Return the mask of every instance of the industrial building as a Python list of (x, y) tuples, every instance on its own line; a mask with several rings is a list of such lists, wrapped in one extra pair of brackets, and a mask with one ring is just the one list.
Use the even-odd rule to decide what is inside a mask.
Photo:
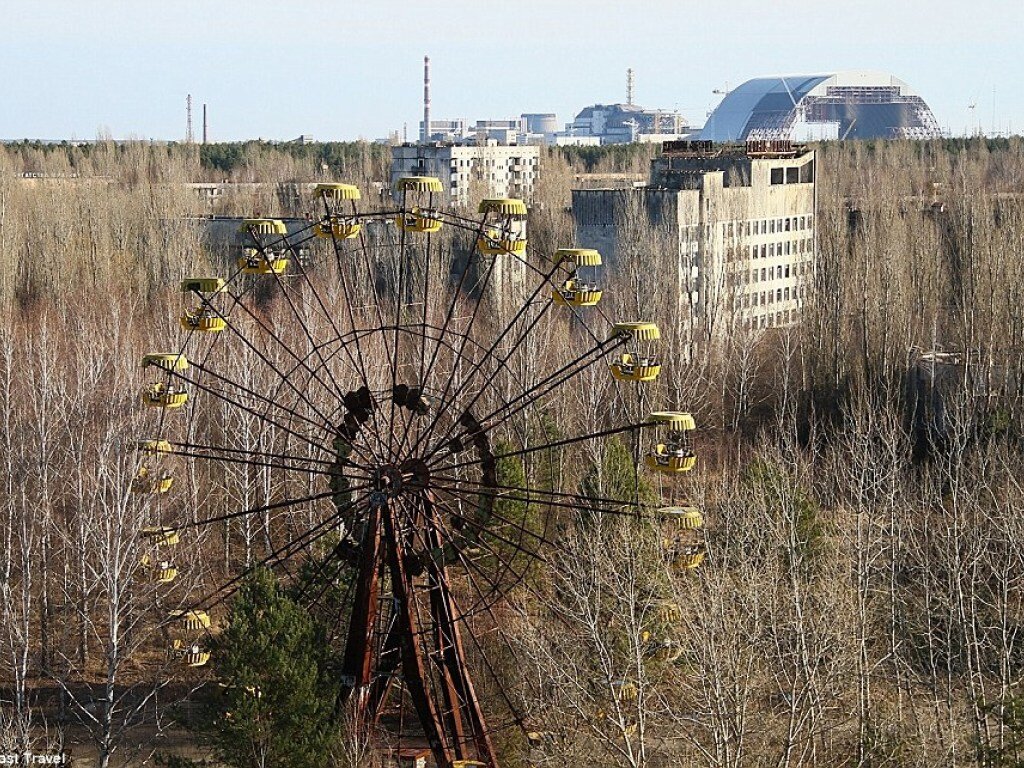
[(566, 137), (593, 137), (601, 144), (644, 142), (660, 142), (685, 138), (691, 133), (687, 121), (676, 111), (646, 109), (630, 103), (608, 105), (596, 104), (585, 108), (579, 112), (573, 122), (566, 125), (564, 133), (559, 135)]
[(441, 142), (426, 144), (403, 144), (392, 148), (391, 181), (392, 189), (399, 178), (406, 176), (432, 176), (440, 179), (448, 197), (443, 203), (458, 206), (469, 206), (484, 197), (512, 197), (531, 201), (540, 158), (540, 149), (536, 146), (499, 144), (493, 139), (480, 144), (463, 145)]
[(930, 139), (942, 136), (937, 122), (929, 106), (903, 82), (891, 74), (856, 70), (829, 74), (768, 77), (753, 79), (730, 91), (708, 118), (704, 128), (693, 138), (715, 142), (740, 142), (750, 140), (780, 140), (803, 141), (847, 139)]
[(752, 331), (790, 325), (797, 320), (815, 269), (815, 152), (790, 142), (751, 142), (745, 145), (714, 146), (707, 142), (666, 142), (661, 155), (653, 159), (649, 185), (630, 189), (577, 189), (571, 194), (577, 246), (599, 249), (611, 271), (636, 261), (642, 271), (666, 276), (678, 304), (679, 323), (692, 335), (719, 336), (743, 329)]

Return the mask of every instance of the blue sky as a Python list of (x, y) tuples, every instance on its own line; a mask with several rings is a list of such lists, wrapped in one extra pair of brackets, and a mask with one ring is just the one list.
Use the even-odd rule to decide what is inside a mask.
[(459, 0), (412, 3), (383, 0), (352, 2), (197, 0), (4, 0), (0, 45), (0, 138), (92, 138), (105, 129), (117, 138), (181, 139), (185, 133), (185, 94), (193, 94), (198, 134), (200, 103), (209, 104), (211, 141), (251, 138), (289, 139), (304, 133), (325, 140), (381, 137), (407, 123), (412, 136), (421, 113), (423, 54), (431, 56), (433, 117), (506, 118), (525, 112), (556, 112), (562, 124), (588, 103), (624, 101), (627, 66), (636, 71), (636, 102), (650, 108), (677, 108), (698, 125), (720, 97), (711, 92), (756, 76), (865, 68), (889, 71), (906, 81), (930, 103), (942, 127), (961, 134), (974, 122), (992, 130), (994, 93), (997, 129), (1024, 132), (1024, 2), (981, 0), (970, 4), (945, 0), (849, 0), (843, 4), (789, 0), (734, 0), (730, 2), (567, 0), (500, 2)]

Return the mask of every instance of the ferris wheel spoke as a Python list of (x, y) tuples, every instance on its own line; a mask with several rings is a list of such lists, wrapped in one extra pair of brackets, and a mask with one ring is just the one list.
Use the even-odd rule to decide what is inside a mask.
[[(243, 294), (237, 294), (225, 289), (227, 294), (233, 299), (232, 309), (237, 306), (241, 308), (246, 315), (260, 330), (274, 340), (279, 347), (300, 366), (304, 368), (310, 375), (314, 379), (330, 393), (331, 387), (327, 382), (318, 377), (314, 369), (310, 368), (304, 359), (297, 354), (291, 345), (287, 343), (275, 332), (274, 328), (253, 312), (246, 303), (242, 301)], [(263, 353), (259, 352), (245, 334), (241, 332), (235, 324), (231, 323), (227, 315), (218, 313), (225, 321), (229, 329), (251, 349), (263, 358)], [(288, 381), (287, 377), (273, 365), (268, 358), (265, 362), (285, 381)], [(296, 391), (300, 397), (304, 397), (303, 393)], [(252, 286), (246, 289), (246, 293), (252, 290)], [(306, 401), (313, 408), (312, 402)]]
[[(280, 275), (274, 272), (274, 278), (291, 311), (308, 342), (310, 348), (319, 360), (322, 369), (326, 375), (334, 392), (338, 397), (342, 397), (342, 389), (329, 365), (323, 356), (321, 345), (317, 343), (283, 283)], [(341, 346), (351, 361), (352, 356), (346, 345)]]
[(314, 404), (305, 391), (295, 386), (290, 377), (276, 366), (263, 351), (255, 345), (231, 323), (226, 315), (217, 312), (218, 316), (224, 321), (228, 329), (232, 331), (242, 342), (252, 352), (279, 377), (282, 383), (287, 384), (292, 391), (319, 417), (327, 421), (326, 417)]
[[(488, 267), (479, 293), (480, 297), (475, 304), (466, 328), (462, 333), (457, 334), (460, 338), (458, 349), (454, 353), (455, 359), (462, 359), (467, 343), (472, 334), (472, 329), (482, 305), (482, 298), (498, 261), (495, 256), (491, 261)], [(449, 376), (439, 399), (443, 402), (447, 400), (453, 378)], [(425, 378), (430, 376), (431, 371), (428, 366)], [(469, 270), (467, 259), (467, 267), (465, 271)]]
[[(494, 489), (500, 492), (496, 498), (545, 504), (577, 510), (584, 509), (605, 514), (613, 514), (633, 518), (639, 517), (646, 505), (633, 501), (588, 496), (584, 494), (574, 494), (552, 491), (539, 488), (529, 488), (518, 486), (501, 485), (491, 486), (465, 478), (454, 477), (436, 473), (437, 480), (484, 489)], [(548, 501), (544, 498), (521, 498), (507, 494), (510, 492), (518, 492), (536, 496), (562, 500), (560, 501)], [(632, 507), (635, 511), (626, 511)]]
[[(475, 381), (477, 375), (483, 366), (491, 357), (504, 338), (530, 307), (544, 285), (542, 282), (524, 303), (504, 329), (496, 335), (494, 341), (472, 368), (462, 384), (451, 395), (452, 402), (465, 392), (469, 385)], [(428, 429), (423, 432), (412, 448), (414, 453), (430, 437), (437, 425), (441, 412), (439, 408)], [(544, 314), (550, 304), (546, 304), (544, 308), (531, 323), (514, 345), (513, 349), (521, 343)], [(462, 338), (458, 355), (462, 354), (470, 335), (472, 322), (463, 333), (459, 334)], [(464, 410), (471, 410), (485, 389), (481, 388)], [(447, 380), (444, 391), (440, 397), (441, 402), (446, 400), (452, 379)], [(511, 352), (499, 362), (498, 369), (504, 367)], [(496, 262), (496, 257), (488, 271), (488, 279)], [(561, 262), (552, 270), (552, 275)], [(481, 306), (478, 300), (477, 309)], [(474, 320), (476, 315), (476, 310), (474, 310)], [(425, 377), (420, 378), (425, 382)]]
[[(442, 346), (442, 341), (446, 336), (460, 297), (463, 293), (466, 278), (474, 261), (477, 250), (473, 249), (467, 256), (456, 286), (452, 294), (451, 300), (447, 309), (442, 327), (440, 329), (437, 342), (434, 344), (430, 359), (426, 366), (423, 381), (424, 386), (429, 379)], [(483, 233), (485, 223), (481, 221), (477, 229), (477, 236)]]
[(222, 584), (215, 590), (194, 603), (192, 607), (211, 610), (224, 602), (241, 588), (241, 582), (260, 568), (272, 568), (308, 547), (331, 532), (331, 528), (338, 516), (331, 516), (315, 526), (304, 531), (301, 535), (290, 540)]
[[(539, 553), (523, 548), (522, 540), (517, 542), (504, 537), (486, 524), (475, 520), (472, 516), (458, 512), (452, 507), (438, 501), (443, 507), (454, 517), (482, 532), (493, 536), (501, 541), (538, 560), (543, 559)], [(519, 532), (526, 535), (535, 540), (538, 549), (542, 545), (558, 551), (562, 551), (560, 546), (554, 541), (525, 527), (522, 523), (517, 522), (491, 510), (489, 516)], [(451, 496), (457, 500), (470, 506), (476, 505), (479, 499), (473, 498), (484, 494), (463, 490), (453, 485), (437, 485), (438, 490)]]
[[(342, 256), (341, 241), (334, 235), (333, 228), (331, 240), (338, 271), (338, 278), (341, 283), (350, 326), (355, 343), (359, 369), (362, 375), (361, 379), (363, 385), (370, 389), (369, 374), (362, 348), (356, 322), (354, 304), (349, 284), (348, 275)], [(375, 305), (380, 325), (383, 325), (383, 316), (381, 312), (376, 283), (372, 272), (368, 270), (367, 275), (373, 292)], [(365, 246), (365, 233), (360, 229), (359, 235), (365, 263), (369, 269), (369, 261)], [(378, 434), (380, 430), (378, 414), (374, 408), (373, 418)], [(378, 446), (382, 456), (386, 450), (378, 435)], [(353, 213), (355, 213), (355, 201), (352, 201)], [(339, 339), (342, 338), (339, 332)], [(325, 208), (327, 203), (325, 198)]]
[[(652, 426), (646, 422), (637, 423), (566, 438), (517, 450), (493, 455), (494, 460), (517, 457), (541, 451), (601, 438), (623, 433), (636, 431)], [(446, 466), (448, 470), (481, 464), (484, 459), (480, 457), (472, 460), (459, 462)], [(427, 464), (433, 468), (440, 459), (435, 457), (435, 461)]]
[[(476, 421), (482, 428), (491, 429), (507, 421), (526, 408), (536, 404), (538, 399), (600, 360), (624, 342), (614, 338), (599, 343), (596, 347), (591, 348), (544, 379)], [(439, 440), (435, 441), (434, 447), (426, 452), (425, 460), (432, 464), (429, 460), (449, 444), (452, 438), (462, 438), (470, 433), (465, 429), (453, 436), (454, 424)], [(492, 423), (487, 423), (499, 415), (498, 419)]]
[[(322, 354), (319, 346), (310, 331), (307, 324), (295, 305), (291, 296), (284, 285), (281, 276), (277, 271), (271, 270), (271, 274), (285, 300), (295, 318), (296, 322), (303, 332), (310, 346), (317, 356), (338, 398), (342, 397), (342, 390)], [(266, 249), (260, 242), (254, 229), (250, 226), (250, 235), (255, 243), (260, 254), (265, 259), (269, 258)], [(351, 358), (351, 352), (344, 347), (349, 355)]]
[[(262, 421), (275, 427), (293, 436), (300, 441), (305, 443), (326, 453), (330, 453), (330, 450), (310, 437), (291, 428), (275, 420), (265, 413), (261, 413), (245, 404), (230, 397), (225, 393), (217, 389), (209, 387), (178, 372), (173, 372), (172, 376), (178, 378), (219, 399), (228, 404), (232, 405)], [(326, 427), (319, 425), (326, 432)]]
[(243, 394), (247, 395), (264, 404), (275, 408), (286, 413), (296, 419), (312, 426), (319, 430), (325, 428), (325, 423), (329, 423), (325, 417), (321, 422), (299, 413), (297, 410), (285, 406), (277, 400), (257, 392), (250, 387), (234, 380), (200, 363), (194, 363), (190, 365), (202, 373), (209, 376), (215, 380), (233, 388)]
[[(178, 450), (171, 450), (170, 455), (231, 464), (238, 464), (255, 467), (270, 468), (316, 476), (334, 477), (339, 473), (328, 469), (320, 469), (274, 461), (265, 461), (253, 457), (262, 456), (256, 453), (250, 454), (244, 451), (238, 451), (242, 456), (220, 455), (224, 452)], [(358, 466), (353, 464), (347, 464), (353, 467)], [(183, 444), (172, 444), (179, 446)]]
[[(200, 527), (245, 516), (259, 514), (273, 510), (281, 509), (331, 498), (335, 494), (331, 491), (283, 500), (252, 508), (226, 513), (212, 517), (189, 521), (180, 523), (174, 526), (176, 530)], [(359, 490), (362, 488), (356, 488), (352, 490)]]
[[(206, 453), (225, 453), (274, 459), (326, 466), (331, 466), (337, 463), (337, 459), (331, 460), (319, 459), (308, 456), (280, 453), (262, 450), (248, 449), (201, 443), (178, 441), (170, 441), (171, 445), (194, 451), (200, 451)], [(364, 466), (346, 459), (345, 465), (364, 470), (368, 468)]]

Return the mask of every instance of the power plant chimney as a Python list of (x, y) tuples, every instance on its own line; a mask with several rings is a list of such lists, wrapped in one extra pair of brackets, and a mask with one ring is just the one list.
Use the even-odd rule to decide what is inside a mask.
[(627, 105), (633, 105), (634, 101), (634, 72), (632, 68), (627, 68)]
[(424, 55), (424, 93), (423, 116), (423, 128), (421, 136), (421, 142), (426, 144), (429, 140), (431, 135), (430, 126), (430, 82), (429, 57)]
[(205, 145), (208, 141), (208, 132), (207, 109), (207, 104), (203, 102), (203, 114), (202, 137), (202, 143)]
[(192, 95), (188, 93), (186, 101), (186, 142), (191, 144), (194, 140), (192, 117)]

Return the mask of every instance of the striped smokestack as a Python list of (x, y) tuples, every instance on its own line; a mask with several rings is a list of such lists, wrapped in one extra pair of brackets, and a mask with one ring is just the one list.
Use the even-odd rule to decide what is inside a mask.
[(429, 67), (430, 61), (428, 56), (424, 56), (424, 93), (423, 116), (423, 128), (421, 138), (421, 143), (428, 143), (431, 134), (430, 129), (430, 72)]

